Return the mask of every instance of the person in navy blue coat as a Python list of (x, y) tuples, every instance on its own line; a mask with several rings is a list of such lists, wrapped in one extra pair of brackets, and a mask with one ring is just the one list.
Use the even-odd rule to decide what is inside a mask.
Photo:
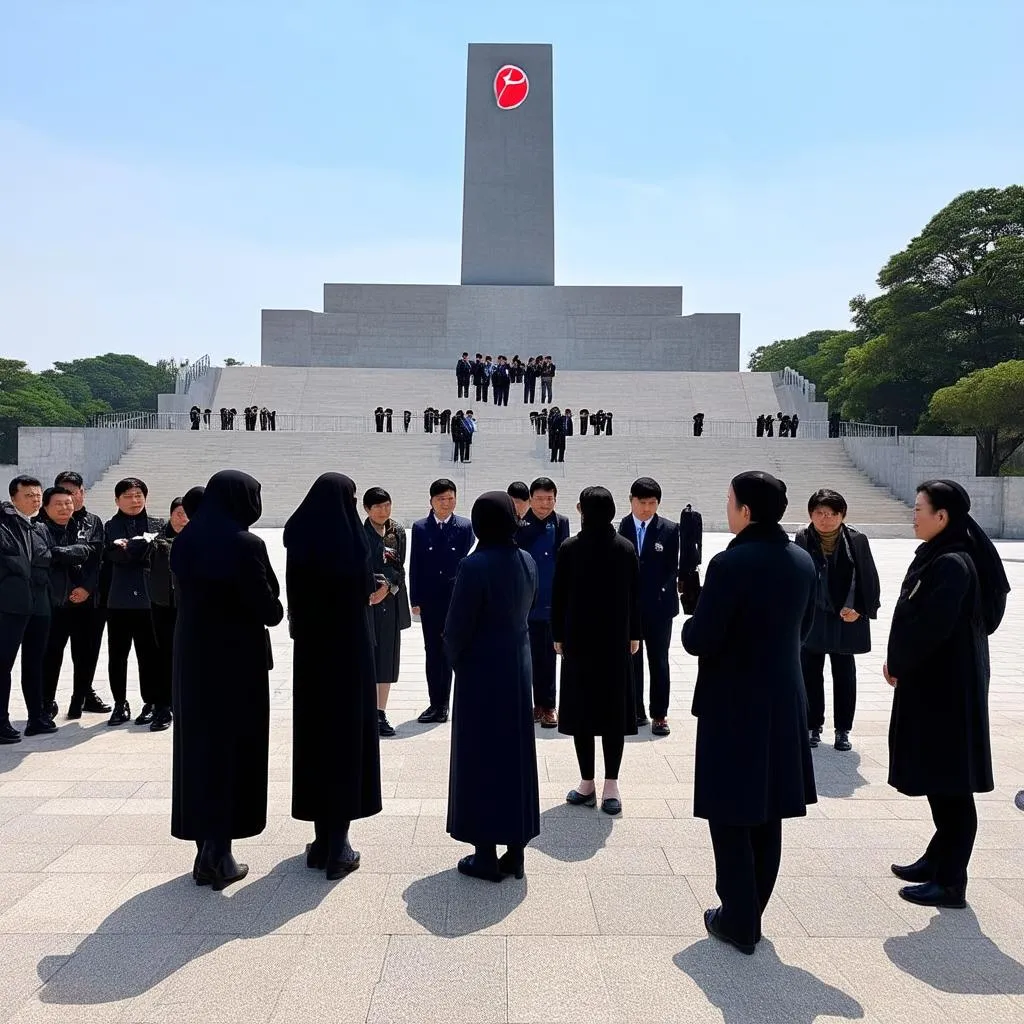
[(470, 520), (454, 515), (458, 490), (452, 479), (442, 478), (432, 482), (430, 489), (431, 514), (413, 524), (411, 538), (411, 563), (409, 577), (409, 596), (413, 614), (420, 616), (424, 640), (429, 706), (418, 718), (420, 723), (444, 723), (448, 719), (452, 677), (452, 667), (445, 652), (443, 639), (445, 624), (460, 563), (474, 545), (474, 535)]
[[(630, 492), (631, 514), (621, 520), (619, 531), (637, 550), (640, 567), (640, 597), (644, 646), (650, 671), (650, 711), (653, 735), (666, 736), (671, 732), (667, 720), (670, 692), (669, 648), (671, 643), (673, 619), (680, 613), (677, 589), (679, 557), (679, 530), (677, 524), (657, 515), (663, 491), (657, 481), (649, 477), (641, 477), (632, 484)], [(644, 653), (642, 649), (633, 658), (636, 702), (637, 726), (645, 726), (648, 720), (644, 702)]]
[(801, 646), (813, 623), (816, 574), (811, 557), (792, 542), (779, 524), (788, 504), (785, 484), (764, 472), (747, 472), (732, 479), (727, 508), (730, 531), (735, 535), (727, 550), (712, 558), (694, 615), (683, 627), (683, 648), (700, 659), (692, 709), (698, 720), (695, 759), (694, 815), (708, 820), (716, 866), (716, 887), (722, 907), (705, 911), (704, 922), (710, 934), (751, 955), (761, 937), (761, 919), (773, 891), (781, 859), (782, 819), (806, 815), (806, 805), (817, 800), (806, 719), (807, 705), (800, 660)]
[[(532, 714), (532, 673), (527, 618), (537, 593), (537, 568), (531, 556), (517, 547), (515, 540), (518, 523), (511, 497), (501, 492), (488, 492), (476, 500), (471, 513), (479, 547), (461, 563), (445, 628), (445, 647), (455, 671), (455, 710), (451, 748), (447, 831), (457, 840), (474, 845), (475, 853), (459, 861), (460, 873), (497, 882), (510, 873), (522, 878), (525, 845), (540, 832), (539, 788)], [(496, 845), (506, 845), (507, 853), (498, 861)]]

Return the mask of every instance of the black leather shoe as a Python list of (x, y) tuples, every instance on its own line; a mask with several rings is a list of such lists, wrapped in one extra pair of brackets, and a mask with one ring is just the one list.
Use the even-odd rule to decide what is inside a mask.
[(86, 696), (83, 704), (83, 708), (85, 712), (103, 714), (110, 713), (112, 709), (110, 705), (106, 704), (92, 689)]
[(849, 739), (849, 732), (845, 730), (837, 730), (835, 737), (834, 748), (838, 751), (846, 752), (852, 750), (852, 745)]
[(704, 910), (704, 923), (709, 935), (721, 941), (731, 945), (745, 955), (752, 955), (755, 951), (756, 945), (739, 942), (721, 930), (719, 923), (720, 908)]
[(436, 707), (431, 705), (419, 716), (418, 721), (423, 724), (438, 723), (444, 723), (448, 721), (449, 713), (449, 709), (447, 706), (441, 707)]
[(475, 855), (470, 855), (459, 859), (457, 866), (458, 872), (467, 876), (496, 883), (503, 881), (505, 877), (497, 863), (492, 865), (478, 863)]
[(906, 882), (919, 884), (932, 881), (934, 876), (933, 868), (923, 856), (917, 861), (909, 865), (891, 865), (891, 871), (897, 877)]
[(670, 735), (671, 731), (666, 717), (652, 720), (651, 735), (664, 737)]
[(522, 880), (525, 874), (524, 865), (524, 859), (522, 855), (515, 856), (507, 852), (498, 859), (498, 868), (503, 874), (513, 876), (518, 880)]
[(622, 810), (622, 806), (621, 801), (617, 798), (607, 798), (602, 800), (601, 805), (601, 811), (609, 815), (614, 816), (621, 814)]
[(30, 718), (27, 723), (24, 732), (25, 736), (41, 735), (54, 733), (59, 729), (53, 720), (47, 717), (42, 717), (38, 718)]
[(306, 845), (306, 867), (313, 870), (323, 870), (326, 866), (326, 856), (327, 858), (326, 844), (319, 840), (314, 840), (314, 842)]
[(396, 731), (389, 721), (384, 710), (378, 709), (378, 733), (380, 737), (392, 737), (396, 735)]
[(70, 720), (79, 720), (82, 716), (84, 700), (79, 697), (72, 697), (68, 709), (66, 717)]
[(110, 719), (107, 726), (119, 726), (130, 721), (131, 717), (130, 707), (127, 701), (119, 701), (115, 703)]
[(646, 727), (649, 723), (649, 719), (645, 713), (639, 713), (636, 717), (636, 724), (638, 728)]
[(54, 700), (48, 703), (45, 708), (46, 716), (54, 720), (59, 714), (59, 708), (57, 702)]
[[(208, 857), (201, 854), (196, 869), (196, 885), (203, 886), (209, 884), (214, 891), (220, 891), (246, 877), (249, 869), (247, 864), (239, 864), (230, 852), (218, 860), (211, 862)], [(204, 849), (204, 855), (209, 850), (209, 842)]]
[(201, 851), (196, 856), (193, 864), (192, 873), (192, 877), (197, 886), (203, 886), (211, 884), (211, 878), (202, 872), (201, 863)]
[(147, 725), (152, 723), (154, 717), (155, 707), (152, 703), (145, 703), (142, 708), (140, 713), (135, 720), (135, 725)]
[(152, 720), (149, 725), (150, 731), (156, 732), (168, 729), (172, 723), (173, 719), (172, 710), (168, 707), (157, 707), (153, 713)]
[(816, 748), (819, 746), (821, 739), (821, 729), (810, 729), (809, 742), (811, 748)]
[(918, 905), (942, 908), (961, 909), (966, 907), (965, 889), (946, 886), (941, 885), (935, 882), (928, 882), (920, 885), (905, 886), (899, 890), (899, 896), (907, 901)]
[(21, 742), (21, 733), (12, 727), (9, 721), (5, 722), (0, 722), (0, 744), (8, 745)]
[(337, 880), (358, 869), (361, 861), (360, 854), (349, 846), (344, 855), (338, 858), (327, 860), (325, 867), (326, 880)]
[(597, 803), (596, 791), (589, 794), (582, 794), (574, 789), (568, 792), (566, 796), (566, 802), (575, 806), (596, 807)]

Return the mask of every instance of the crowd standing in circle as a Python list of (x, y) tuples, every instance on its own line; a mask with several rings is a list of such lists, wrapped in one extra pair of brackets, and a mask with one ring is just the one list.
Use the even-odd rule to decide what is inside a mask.
[[(285, 603), (263, 541), (249, 530), (262, 516), (261, 485), (245, 473), (224, 470), (172, 502), (167, 521), (149, 514), (145, 482), (129, 477), (115, 485), (116, 514), (104, 525), (86, 509), (82, 477), (68, 470), (47, 490), (32, 476), (16, 476), (0, 509), (0, 743), (21, 742), (9, 716), (11, 673), (19, 649), (27, 736), (56, 732), (56, 682), (68, 640), (76, 670), (67, 717), (110, 712), (110, 726), (128, 723), (127, 660), (134, 646), (144, 704), (136, 723), (173, 731), (172, 835), (195, 843), (194, 882), (220, 890), (246, 875), (231, 846), (266, 826), (273, 626), (288, 614), (294, 684), (292, 815), (313, 825), (305, 863), (335, 879), (360, 866), (349, 835), (352, 822), (381, 811), (379, 738), (395, 735), (386, 713), (389, 688), (399, 677), (401, 633), (417, 617), (423, 632), (429, 702), (420, 723), (447, 723), (455, 690), (448, 815), (449, 834), (473, 847), (458, 871), (494, 882), (525, 875), (525, 849), (540, 829), (534, 726), (572, 735), (581, 778), (565, 801), (617, 817), (624, 809), (618, 779), (626, 738), (651, 722), (653, 735), (668, 735), (668, 647), (681, 593), (689, 617), (682, 630), (683, 648), (697, 658), (694, 814), (708, 821), (721, 905), (704, 913), (709, 934), (753, 954), (779, 869), (784, 819), (799, 816), (817, 799), (812, 754), (824, 723), (823, 663), (832, 659), (837, 751), (849, 751), (857, 682), (849, 660), (870, 648), (869, 620), (878, 613), (880, 588), (867, 539), (846, 523), (847, 504), (836, 491), (819, 490), (808, 501), (809, 523), (792, 542), (780, 524), (789, 504), (785, 483), (764, 472), (742, 473), (730, 482), (726, 510), (733, 541), (709, 563), (702, 587), (691, 579), (700, 561), (699, 515), (687, 505), (677, 525), (660, 517), (661, 488), (651, 477), (633, 481), (629, 513), (615, 525), (615, 499), (604, 487), (589, 486), (579, 495), (580, 532), (571, 538), (550, 477), (480, 496), (469, 520), (456, 515), (457, 485), (441, 478), (430, 487), (430, 513), (412, 526), (408, 587), (405, 532), (392, 516), (391, 495), (377, 486), (364, 492), (359, 520), (355, 482), (335, 472), (320, 476), (285, 527)], [(996, 548), (970, 515), (970, 497), (958, 483), (936, 479), (920, 484), (913, 516), (918, 547), (893, 613), (883, 673), (894, 692), (889, 738), (889, 784), (907, 796), (927, 796), (936, 833), (917, 862), (892, 866), (903, 899), (925, 906), (963, 908), (978, 823), (973, 794), (994, 789), (988, 715), (989, 637), (1002, 623), (1009, 585)], [(106, 622), (113, 709), (95, 693), (92, 679)], [(600, 799), (595, 778), (597, 736), (605, 758)], [(649, 704), (643, 702), (644, 647), (650, 675)]]

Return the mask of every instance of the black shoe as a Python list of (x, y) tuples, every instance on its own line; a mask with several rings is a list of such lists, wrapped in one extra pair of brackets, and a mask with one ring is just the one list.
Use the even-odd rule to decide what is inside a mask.
[(513, 876), (518, 880), (522, 880), (525, 874), (524, 867), (524, 859), (522, 855), (513, 855), (509, 850), (498, 859), (498, 868), (503, 874)]
[(389, 721), (384, 710), (378, 708), (378, 733), (380, 737), (392, 737), (396, 735), (396, 731)]
[(83, 708), (84, 712), (104, 714), (110, 713), (112, 709), (110, 705), (106, 704), (92, 689), (86, 696), (84, 701)]
[(721, 930), (719, 923), (720, 908), (704, 910), (704, 923), (709, 935), (732, 946), (746, 955), (752, 955), (755, 951), (755, 944), (740, 943)]
[(821, 729), (810, 729), (809, 742), (811, 748), (816, 748), (819, 746), (821, 739)]
[(238, 863), (231, 852), (230, 843), (222, 847), (211, 856), (211, 847), (216, 846), (211, 841), (207, 841), (194, 869), (196, 884), (200, 886), (210, 885), (214, 891), (220, 891), (246, 877), (249, 869), (247, 864)]
[(145, 703), (143, 706), (139, 715), (135, 720), (135, 725), (147, 725), (153, 722), (155, 707), (152, 703)]
[(47, 717), (54, 719), (59, 715), (59, 708), (57, 703), (54, 699), (47, 704), (44, 709)]
[(358, 869), (361, 861), (360, 854), (354, 850), (346, 842), (346, 849), (340, 857), (327, 860), (325, 864), (326, 880), (337, 880)]
[(153, 713), (149, 728), (154, 732), (164, 731), (169, 728), (173, 721), (173, 715), (170, 707), (157, 707)]
[(449, 714), (449, 710), (448, 706), (438, 707), (431, 705), (419, 716), (418, 721), (423, 724), (434, 723), (444, 723), (448, 721)]
[(82, 698), (73, 696), (69, 704), (66, 717), (70, 720), (79, 720), (82, 716), (84, 702)]
[(478, 863), (475, 854), (461, 858), (458, 862), (457, 867), (458, 872), (467, 876), (496, 883), (501, 882), (506, 876), (500, 869), (498, 862), (491, 864)]
[(966, 907), (965, 888), (946, 886), (941, 885), (935, 882), (928, 882), (920, 885), (905, 886), (899, 890), (899, 896), (907, 901), (918, 905), (942, 908), (961, 909)]
[(671, 731), (668, 723), (667, 718), (657, 718), (652, 721), (651, 731), (653, 736), (669, 736)]
[(923, 856), (917, 861), (909, 865), (891, 865), (891, 871), (897, 877), (906, 882), (919, 884), (933, 881), (934, 876), (933, 868)]
[(197, 886), (203, 886), (211, 884), (211, 878), (202, 873), (201, 862), (201, 850), (195, 857), (192, 869), (192, 876), (193, 880)]
[(315, 840), (311, 843), (306, 845), (306, 867), (313, 870), (323, 870), (326, 866), (327, 853), (326, 848), (326, 844), (320, 840)]
[(601, 811), (611, 816), (615, 816), (622, 813), (622, 806), (621, 801), (617, 798), (607, 798), (602, 800), (601, 805)]
[(649, 724), (649, 720), (646, 713), (638, 713), (636, 717), (636, 724), (638, 728), (642, 728), (647, 726)]
[(849, 739), (849, 732), (845, 730), (837, 730), (835, 737), (834, 748), (838, 751), (846, 752), (852, 750), (852, 745)]
[(24, 730), (24, 735), (29, 736), (49, 734), (54, 733), (59, 729), (52, 719), (44, 716), (45, 717), (31, 718), (29, 719)]
[(131, 717), (130, 707), (127, 701), (119, 701), (115, 703), (110, 719), (107, 726), (119, 726), (130, 721)]
[(12, 727), (9, 721), (5, 722), (0, 722), (0, 744), (7, 745), (21, 742), (21, 733)]
[(568, 792), (566, 796), (566, 802), (572, 805), (590, 807), (596, 807), (597, 802), (596, 791), (586, 795), (580, 793), (574, 789)]

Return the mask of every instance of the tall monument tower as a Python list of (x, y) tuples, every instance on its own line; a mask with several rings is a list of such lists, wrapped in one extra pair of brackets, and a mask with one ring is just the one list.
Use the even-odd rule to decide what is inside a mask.
[(466, 285), (554, 285), (554, 182), (552, 45), (469, 44), (467, 80), (461, 284)]

